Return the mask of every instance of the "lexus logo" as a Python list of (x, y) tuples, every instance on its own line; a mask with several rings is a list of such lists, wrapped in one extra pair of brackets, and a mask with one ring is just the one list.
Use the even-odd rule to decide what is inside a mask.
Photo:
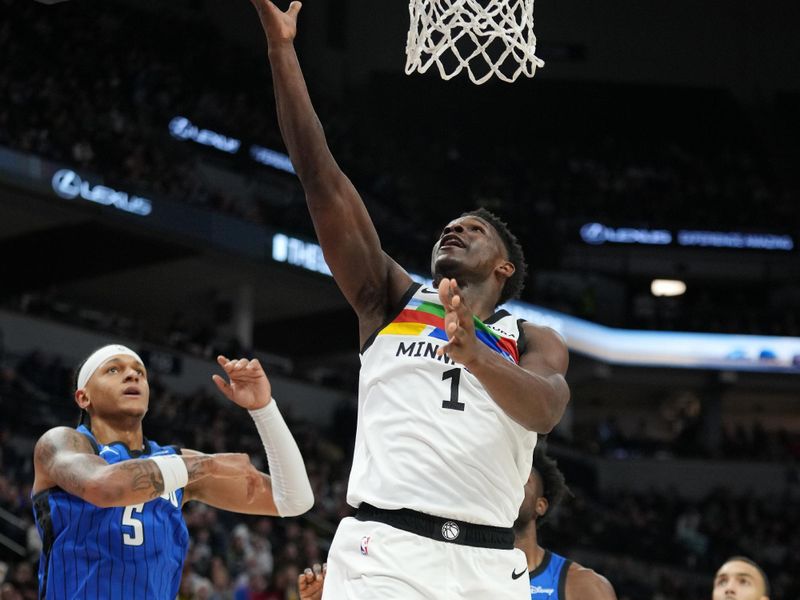
[(52, 182), (53, 189), (58, 196), (67, 199), (74, 199), (79, 195), (80, 191), (81, 179), (75, 172), (67, 169), (63, 169), (56, 172), (53, 177)]
[(594, 245), (602, 244), (606, 241), (605, 232), (605, 227), (599, 223), (588, 223), (581, 228), (580, 233), (581, 237), (586, 243)]
[(152, 202), (148, 199), (137, 196), (130, 196), (125, 192), (118, 191), (103, 185), (93, 185), (88, 181), (84, 181), (75, 171), (68, 169), (61, 169), (54, 174), (52, 180), (52, 189), (59, 197), (70, 200), (80, 197), (88, 201), (107, 206), (112, 206), (122, 211), (142, 216), (148, 216), (152, 211)]
[(598, 245), (606, 243), (652, 245), (669, 245), (672, 241), (672, 233), (667, 230), (625, 227), (616, 228), (594, 222), (583, 225), (580, 230), (581, 239), (586, 243), (592, 245)]

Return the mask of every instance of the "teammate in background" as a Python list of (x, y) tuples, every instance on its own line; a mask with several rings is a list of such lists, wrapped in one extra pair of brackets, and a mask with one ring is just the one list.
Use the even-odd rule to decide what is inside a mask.
[(770, 586), (766, 574), (760, 566), (749, 558), (742, 556), (732, 556), (720, 567), (715, 576), (712, 596), (712, 600), (769, 600), (770, 592)]
[(528, 562), (531, 600), (616, 600), (615, 591), (608, 580), (594, 571), (541, 547), (538, 542), (537, 527), (560, 503), (570, 493), (563, 476), (553, 459), (546, 455), (544, 447), (539, 445), (534, 452), (533, 468), (525, 488), (525, 498), (520, 508), (519, 515), (514, 525), (516, 538), (515, 545), (525, 552)]
[(291, 516), (302, 514), (312, 507), (313, 495), (300, 452), (271, 395), (271, 386), (258, 360), (217, 358), (230, 381), (214, 374), (213, 381), (228, 399), (251, 413), (266, 451), (271, 477), (254, 469), (246, 454), (207, 454), (160, 445), (144, 437), (141, 424), (149, 406), (149, 387), (145, 366), (137, 354), (125, 346), (113, 345), (101, 348), (88, 357), (79, 370), (74, 400), (91, 421), (76, 428), (58, 427), (47, 431), (35, 445), (33, 499), (36, 523), (44, 544), (39, 564), (40, 599), (142, 598), (171, 600), (177, 596), (189, 535), (181, 513), (182, 504), (195, 499), (224, 510), (249, 514)]
[(524, 555), (513, 548), (513, 525), (522, 499), (537, 433), (549, 432), (560, 420), (570, 395), (564, 378), (569, 357), (564, 342), (554, 331), (523, 322), (496, 307), (519, 293), (524, 281), (525, 261), (519, 244), (503, 222), (484, 209), (460, 215), (445, 226), (430, 258), (436, 290), (415, 284), (406, 271), (384, 252), (376, 230), (358, 193), (332, 156), (308, 93), (293, 44), (301, 3), (293, 1), (285, 13), (268, 0), (253, 0), (266, 34), (281, 132), (302, 185), (318, 238), (335, 280), (358, 316), (362, 358), (357, 433), (347, 501), (359, 511), (340, 524), (329, 552), (324, 597), (336, 600), (379, 598), (383, 600), (529, 598), (527, 580), (513, 576), (526, 568)]

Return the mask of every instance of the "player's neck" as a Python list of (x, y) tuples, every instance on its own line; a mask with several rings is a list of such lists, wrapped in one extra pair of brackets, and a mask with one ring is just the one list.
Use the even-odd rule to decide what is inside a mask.
[(114, 442), (123, 442), (130, 450), (139, 451), (143, 449), (143, 432), (140, 420), (130, 418), (122, 419), (118, 422), (112, 422), (102, 419), (93, 418), (91, 422), (91, 432), (100, 444), (108, 444)]
[(496, 302), (501, 291), (497, 289), (496, 282), (486, 279), (481, 280), (475, 279), (470, 274), (452, 271), (434, 273), (433, 286), (438, 287), (440, 281), (444, 277), (456, 280), (461, 291), (463, 298), (475, 316), (484, 321), (493, 315), (496, 311)]
[(482, 322), (491, 317), (497, 311), (495, 306), (496, 292), (494, 288), (490, 288), (487, 283), (466, 283), (460, 288), (467, 306), (471, 308), (473, 314), (477, 316)]
[(527, 558), (529, 571), (534, 570), (542, 562), (545, 550), (538, 545), (535, 519), (527, 524), (527, 526), (516, 534), (515, 541), (515, 547), (523, 551)]

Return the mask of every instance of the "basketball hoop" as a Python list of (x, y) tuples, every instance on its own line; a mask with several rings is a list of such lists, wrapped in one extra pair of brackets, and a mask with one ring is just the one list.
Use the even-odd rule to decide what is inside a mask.
[(542, 67), (545, 63), (535, 56), (536, 40), (533, 30), (533, 14), (534, 0), (409, 0), (410, 25), (406, 49), (407, 59), (405, 71), (407, 75), (415, 72), (424, 73), (435, 63), (442, 78), (447, 81), (466, 69), (471, 80), (476, 84), (482, 84), (494, 75), (505, 82), (513, 82), (521, 75), (533, 77), (537, 67)]

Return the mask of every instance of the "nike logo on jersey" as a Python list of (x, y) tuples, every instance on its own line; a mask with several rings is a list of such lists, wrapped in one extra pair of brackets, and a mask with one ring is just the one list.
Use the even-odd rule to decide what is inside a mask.
[(527, 569), (523, 569), (522, 571), (518, 573), (514, 570), (512, 570), (512, 580), (516, 580), (518, 579), (528, 572)]
[(438, 296), (438, 291), (425, 287), (423, 287), (419, 289), (421, 293), (430, 294), (434, 294)]

